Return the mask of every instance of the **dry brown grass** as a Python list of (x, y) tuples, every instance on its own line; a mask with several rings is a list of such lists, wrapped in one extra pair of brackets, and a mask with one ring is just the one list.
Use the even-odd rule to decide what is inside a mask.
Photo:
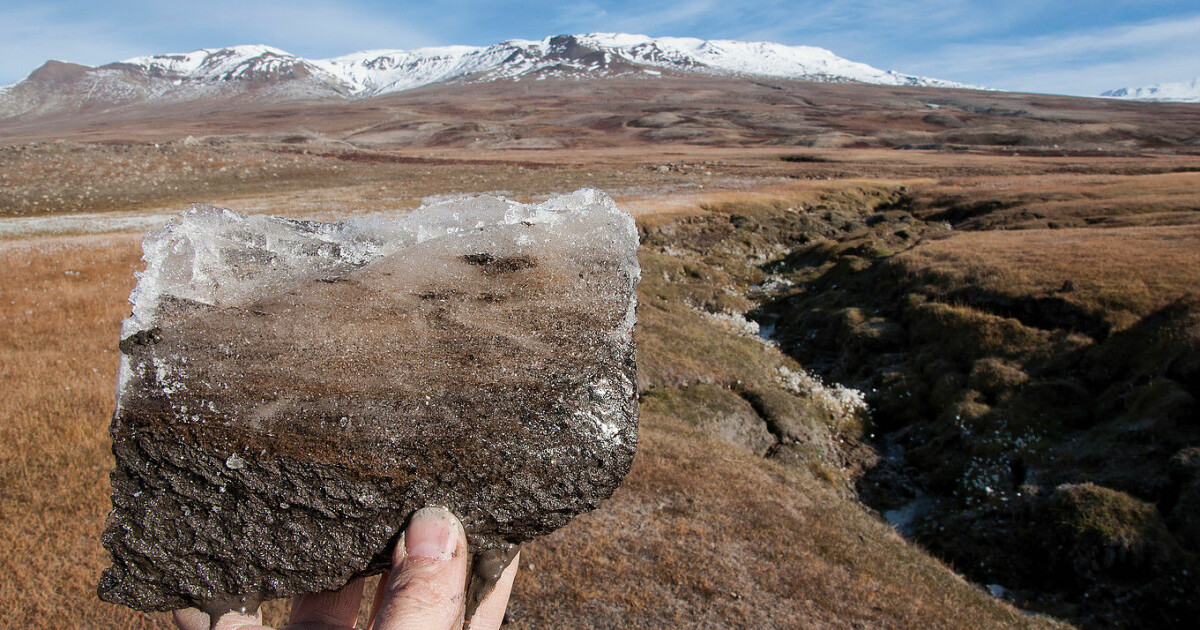
[[(517, 627), (810, 627), (814, 628), (1001, 627), (1049, 625), (996, 602), (908, 544), (869, 513), (802, 468), (762, 459), (704, 435), (670, 415), (646, 414), (638, 460), (626, 484), (602, 509), (527, 547), (513, 603)], [(95, 580), (108, 559), (98, 540), (108, 506), (107, 473), (111, 464), (107, 431), (115, 379), (117, 334), (140, 250), (132, 236), (33, 239), (6, 243), (0, 251), (4, 280), (0, 288), (0, 372), (6, 385), (0, 408), (0, 538), (13, 542), (0, 567), (0, 608), (25, 628), (169, 628), (166, 615), (146, 615), (100, 602), (94, 595)], [(267, 606), (268, 620), (281, 622), (285, 601)], [(700, 333), (716, 337), (725, 333), (715, 328)], [(666, 347), (646, 339), (648, 348)]]
[[(1043, 229), (1039, 230), (960, 232), (942, 240), (928, 241), (895, 258), (913, 273), (933, 273), (1009, 296), (1059, 297), (1090, 312), (1100, 314), (1118, 329), (1128, 327), (1145, 315), (1188, 294), (1200, 292), (1200, 225), (1099, 229)], [(1077, 288), (1068, 292), (1060, 291), (1069, 280)]]
[(112, 408), (117, 362), (116, 341), (120, 319), (128, 313), (126, 298), (132, 286), (132, 269), (140, 253), (133, 238), (109, 238), (97, 243), (68, 238), (6, 246), (0, 252), (0, 378), (4, 383), (0, 415), (0, 537), (9, 545), (0, 563), (0, 606), (16, 626), (45, 628), (65, 626), (119, 628), (144, 628), (160, 626), (153, 618), (97, 602), (94, 595), (95, 581), (108, 559), (97, 543), (108, 508), (110, 454), (106, 428)]
[[(1099, 225), (1103, 227), (1191, 223), (1200, 222), (1200, 172), (1155, 173), (1155, 168), (1196, 170), (1196, 164), (1144, 161), (1134, 164), (1113, 165), (1112, 173), (1041, 173), (1032, 175), (948, 178), (930, 186), (923, 186), (920, 192), (934, 203), (921, 214), (931, 216), (951, 205), (967, 206), (984, 203), (1000, 203), (1004, 207), (963, 223), (965, 227), (998, 227), (1015, 228)], [(1129, 171), (1150, 171), (1137, 174), (1122, 174)]]
[[(495, 190), (525, 199), (587, 185), (606, 189), (628, 202), (644, 226), (663, 225), (707, 205), (769, 202), (776, 196), (814, 207), (836, 187), (903, 183), (947, 204), (1003, 199), (1019, 206), (996, 220), (1026, 227), (1098, 219), (1108, 225), (1155, 224), (1200, 204), (1196, 174), (1168, 171), (1200, 168), (1200, 156), (1127, 153), (1122, 157), (1008, 155), (982, 150), (955, 152), (828, 148), (845, 142), (876, 143), (955, 134), (926, 123), (928, 91), (813, 84), (790, 85), (813, 103), (780, 106), (777, 92), (742, 81), (717, 91), (708, 78), (610, 99), (572, 84), (543, 101), (531, 100), (522, 85), (493, 85), (481, 96), (471, 87), (451, 87), (368, 102), (285, 109), (277, 119), (242, 112), (180, 112), (108, 122), (77, 116), (52, 127), (4, 130), (5, 142), (62, 139), (110, 144), (46, 144), (0, 150), (0, 216), (183, 207), (190, 200), (213, 201), (241, 209), (327, 217), (411, 207), (425, 195)], [(667, 412), (644, 415), (641, 449), (627, 483), (603, 508), (528, 546), (514, 599), (517, 627), (696, 627), (933, 628), (1048, 626), (985, 595), (915, 548), (834, 488), (843, 480), (814, 457), (795, 467), (760, 458), (707, 435)], [(0, 540), (11, 541), (0, 565), (0, 608), (14, 624), (30, 628), (165, 628), (168, 619), (103, 604), (94, 595), (95, 580), (108, 559), (98, 540), (108, 508), (109, 421), (116, 370), (116, 341), (139, 252), (135, 237), (31, 238), (0, 244)], [(1199, 227), (970, 233), (924, 243), (901, 259), (948, 275), (977, 276), (996, 291), (1046, 294), (1070, 278), (1080, 288), (1064, 298), (1134, 316), (1152, 309), (1167, 293), (1194, 290)], [(678, 300), (662, 270), (676, 279), (690, 273), (670, 252), (645, 252), (661, 273), (644, 281), (640, 336), (645, 380), (666, 386), (707, 382), (737, 387), (745, 372), (774, 368), (780, 359), (756, 341), (733, 336)], [(943, 110), (990, 127), (996, 118), (976, 111), (997, 105), (1027, 141), (1055, 131), (1004, 113), (1026, 108), (1074, 129), (1079, 118), (1172, 126), (1158, 111), (1191, 120), (1186, 106), (1161, 107), (1042, 97), (941, 92)], [(651, 141), (624, 121), (665, 103), (693, 112), (721, 146)], [(746, 299), (721, 292), (733, 279), (716, 264), (694, 283), (709, 285), (713, 306), (745, 309)], [(407, 122), (444, 124), (440, 144), (422, 145), (406, 135)], [(511, 141), (566, 137), (558, 150), (513, 150)], [(470, 122), (490, 117), (501, 131), (480, 140)], [(153, 145), (190, 135), (213, 135), (215, 143)], [(313, 130), (306, 144), (283, 142), (300, 127)], [(285, 602), (270, 603), (267, 618), (279, 622)], [(814, 146), (746, 146), (766, 139)], [(644, 298), (647, 290), (662, 293), (663, 303)]]
[[(409, 158), (331, 147), (301, 152), (289, 145), (250, 142), (210, 144), (172, 144), (88, 145), (64, 143), (0, 148), (0, 216), (32, 216), (54, 213), (122, 211), (168, 205), (184, 208), (191, 201), (221, 202), (252, 197), (284, 197), (338, 188), (344, 198), (357, 199), (369, 211), (415, 206), (426, 196), (459, 192), (503, 191), (514, 196), (541, 195), (591, 182), (595, 186), (637, 185), (655, 179), (649, 171), (619, 172), (612, 168), (584, 170), (578, 165), (566, 168), (531, 161), (526, 168), (518, 163), (465, 163), (461, 160)], [(303, 206), (290, 208), (290, 215), (311, 210)]]

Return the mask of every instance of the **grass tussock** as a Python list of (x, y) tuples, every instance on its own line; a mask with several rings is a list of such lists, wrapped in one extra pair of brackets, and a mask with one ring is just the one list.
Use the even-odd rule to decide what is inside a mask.
[(1178, 167), (1163, 165), (1161, 169), (1184, 168), (1191, 172), (1158, 172), (1157, 165), (1144, 164), (1123, 169), (1134, 173), (1045, 173), (1032, 177), (995, 177), (951, 178), (922, 188), (922, 197), (914, 206), (915, 213), (923, 219), (951, 222), (956, 228), (973, 230), (1083, 227), (1129, 227), (1133, 226), (1194, 224), (1200, 221), (1194, 210), (1200, 202), (1200, 174), (1194, 166)]
[(1088, 228), (1045, 230), (959, 232), (948, 238), (926, 241), (893, 260), (908, 274), (925, 274), (949, 293), (967, 288), (1013, 298), (1038, 298), (1060, 300), (1105, 320), (1116, 331), (1186, 295), (1200, 292), (1200, 276), (1194, 271), (1200, 267), (1200, 225), (1100, 229)]

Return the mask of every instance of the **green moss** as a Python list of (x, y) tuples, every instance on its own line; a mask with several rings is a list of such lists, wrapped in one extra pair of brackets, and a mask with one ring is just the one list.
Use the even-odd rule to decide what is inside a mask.
[(834, 422), (827, 412), (816, 405), (810, 400), (804, 399), (775, 387), (768, 387), (760, 389), (744, 391), (743, 395), (755, 408), (767, 423), (772, 433), (789, 442), (814, 443), (827, 439)]
[(703, 383), (733, 386), (740, 382), (766, 384), (781, 358), (768, 353), (768, 349), (756, 340), (740, 336), (724, 328), (701, 313), (678, 302), (656, 300), (652, 297), (643, 297), (639, 313), (639, 323), (635, 333), (638, 345), (639, 385), (642, 390), (660, 387), (676, 387)]
[(639, 401), (640, 408), (650, 413), (661, 413), (673, 415), (693, 425), (700, 425), (713, 416), (742, 413), (749, 409), (753, 413), (747, 402), (737, 394), (724, 387), (703, 384), (687, 387), (654, 389), (643, 394)]

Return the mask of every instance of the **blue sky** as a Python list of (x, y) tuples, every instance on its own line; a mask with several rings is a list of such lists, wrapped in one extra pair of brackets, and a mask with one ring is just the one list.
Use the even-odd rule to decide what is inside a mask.
[(825, 47), (844, 57), (879, 67), (1004, 89), (1090, 95), (1112, 88), (1191, 79), (1200, 75), (1200, 3), (1195, 0), (1001, 0), (769, 0), (763, 1), (681, 0), (601, 2), (448, 0), (409, 2), (378, 0), (210, 0), (181, 3), (144, 0), (86, 0), (48, 1), (0, 0), (0, 85), (18, 81), (49, 58), (96, 65), (135, 56), (250, 43), (269, 44), (308, 58), (323, 58), (366, 49), (458, 44), (485, 45), (512, 38), (537, 39), (559, 33), (628, 32), (651, 35), (756, 40)]

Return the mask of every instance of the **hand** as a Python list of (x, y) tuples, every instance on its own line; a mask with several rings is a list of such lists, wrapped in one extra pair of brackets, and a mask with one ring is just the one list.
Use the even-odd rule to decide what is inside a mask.
[[(366, 627), (375, 630), (458, 630), (463, 627), (467, 580), (470, 569), (465, 535), (459, 520), (445, 508), (422, 508), (414, 514), (394, 552), (391, 571), (383, 576), (376, 591), (372, 614)], [(282, 630), (344, 630), (356, 627), (364, 580), (360, 578), (339, 591), (300, 596), (295, 598), (288, 625)], [(496, 630), (501, 624), (519, 561), (519, 554), (504, 571), (494, 589), (477, 608), (468, 627), (472, 630)], [(261, 625), (261, 614), (252, 616), (231, 612), (223, 615), (211, 626), (211, 630), (271, 630)], [(175, 622), (181, 630), (210, 630), (210, 615), (193, 608), (174, 612)]]

